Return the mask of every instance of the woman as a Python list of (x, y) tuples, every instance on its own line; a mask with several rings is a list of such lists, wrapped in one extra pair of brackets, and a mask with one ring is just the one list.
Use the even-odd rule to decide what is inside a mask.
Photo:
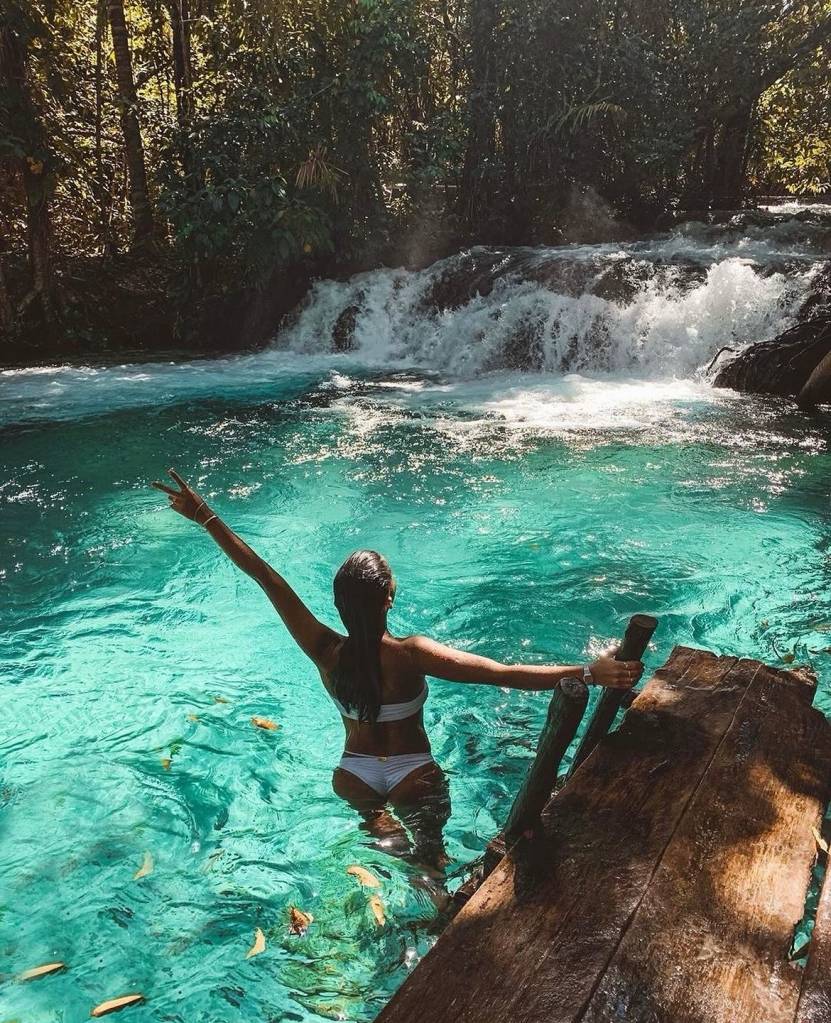
[(334, 578), (334, 601), (346, 630), (346, 637), (318, 621), (285, 580), (244, 542), (173, 469), (168, 470), (178, 490), (157, 481), (152, 485), (167, 494), (172, 509), (205, 528), (222, 550), (265, 591), (296, 643), (318, 668), (322, 683), (341, 715), (345, 730), (345, 749), (333, 776), (333, 790), (363, 815), (371, 831), (382, 837), (392, 824), (384, 808), (390, 804), (412, 832), (415, 858), (438, 870), (445, 864), (441, 830), (449, 815), (446, 778), (432, 756), (421, 713), (428, 693), (425, 675), (456, 682), (488, 684), (523, 690), (551, 690), (565, 677), (579, 676), (597, 685), (630, 688), (639, 680), (643, 669), (641, 662), (619, 662), (605, 655), (587, 666), (506, 665), (481, 656), (462, 652), (422, 636), (393, 637), (387, 629), (387, 615), (395, 597), (395, 582), (385, 558), (373, 551), (359, 551), (348, 557)]

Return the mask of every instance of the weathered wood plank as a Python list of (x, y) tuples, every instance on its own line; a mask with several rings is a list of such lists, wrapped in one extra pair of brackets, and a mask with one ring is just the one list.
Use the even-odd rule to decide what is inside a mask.
[(507, 856), (455, 919), (378, 1019), (384, 1023), (422, 1023), (428, 1005), (431, 1023), (478, 1023), (501, 1020), (570, 1023), (579, 1019), (639, 903), (690, 799), (728, 729), (751, 680), (745, 663), (677, 647), (670, 659), (638, 696), (619, 730), (604, 739), (547, 808), (542, 837)]
[(826, 863), (826, 871), (822, 886), (812, 935), (808, 961), (804, 971), (800, 996), (796, 1016), (795, 1023), (827, 1023), (831, 1018), (831, 870)]
[(742, 662), (753, 666), (754, 676), (729, 729), (670, 842), (646, 894), (582, 1018), (587, 1023), (706, 1023), (792, 1023), (799, 996), (801, 969), (786, 960), (795, 927), (802, 915), (816, 849), (811, 827), (819, 826), (831, 792), (831, 730), (822, 715), (805, 704), (803, 683), (755, 662)]

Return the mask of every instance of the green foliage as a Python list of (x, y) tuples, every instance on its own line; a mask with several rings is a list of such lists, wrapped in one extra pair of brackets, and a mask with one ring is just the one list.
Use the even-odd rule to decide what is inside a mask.
[[(463, 229), (471, 240), (535, 241), (555, 236), (563, 205), (575, 187), (591, 186), (626, 216), (646, 218), (676, 204), (736, 201), (744, 186), (805, 193), (829, 188), (831, 0), (811, 0), (785, 5), (768, 0), (657, 0), (649, 4), (609, 0), (362, 0), (125, 0), (143, 150), (160, 246), (182, 267), (182, 295), (193, 298), (267, 280), (276, 269), (334, 253), (340, 260), (398, 258), (403, 238), (424, 231), (425, 214)], [(0, 217), (9, 246), (25, 249), (26, 205), (20, 168), (27, 157), (44, 165), (49, 176), (53, 241), (59, 255), (110, 253), (128, 246), (131, 232), (129, 194), (112, 43), (102, 0), (12, 0), (0, 18), (25, 50), (28, 94), (0, 91)], [(189, 62), (184, 86), (174, 58), (176, 3), (185, 13)]]

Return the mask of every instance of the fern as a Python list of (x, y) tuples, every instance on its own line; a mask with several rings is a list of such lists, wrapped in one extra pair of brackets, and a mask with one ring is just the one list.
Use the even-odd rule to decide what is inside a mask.
[(562, 115), (555, 124), (554, 134), (560, 134), (567, 129), (573, 134), (584, 128), (595, 118), (605, 114), (621, 120), (627, 118), (627, 111), (618, 104), (607, 101), (598, 101), (573, 106)]

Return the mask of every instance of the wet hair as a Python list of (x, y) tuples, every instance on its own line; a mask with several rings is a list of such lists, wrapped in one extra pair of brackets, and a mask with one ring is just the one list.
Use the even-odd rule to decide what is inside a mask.
[(381, 704), (381, 675), (380, 652), (381, 642), (386, 626), (387, 601), (394, 582), (389, 564), (383, 556), (372, 550), (359, 550), (349, 556), (335, 575), (333, 586), (335, 604), (347, 632), (347, 638), (341, 647), (337, 664), (333, 674), (334, 694), (343, 707), (357, 713), (359, 720), (376, 722)]

